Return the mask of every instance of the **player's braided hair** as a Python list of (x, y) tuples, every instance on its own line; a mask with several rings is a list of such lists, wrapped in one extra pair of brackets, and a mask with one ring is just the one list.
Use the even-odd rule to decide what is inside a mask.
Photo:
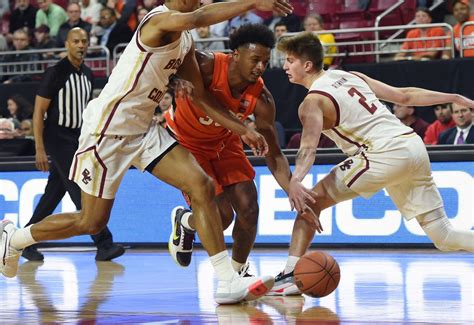
[(232, 33), (229, 39), (229, 46), (231, 50), (235, 50), (243, 45), (250, 44), (259, 44), (270, 49), (274, 48), (275, 44), (275, 38), (273, 33), (267, 26), (260, 24), (244, 24)]

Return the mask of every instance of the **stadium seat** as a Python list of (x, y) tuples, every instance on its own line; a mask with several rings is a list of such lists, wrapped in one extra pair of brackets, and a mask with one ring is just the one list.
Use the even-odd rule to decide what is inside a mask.
[(359, 9), (359, 0), (343, 0), (339, 10), (337, 12), (338, 19), (341, 21), (355, 21), (364, 20), (366, 17), (366, 12), (363, 10)]
[[(341, 21), (339, 24), (339, 28), (342, 30), (346, 29), (361, 28), (374, 27), (374, 22), (371, 20), (361, 20), (357, 21)], [(361, 39), (367, 40), (374, 39), (374, 32), (353, 32)]]
[(325, 22), (329, 22), (338, 21), (337, 11), (340, 11), (342, 2), (341, 0), (326, 1), (314, 0), (309, 0), (307, 6), (307, 13), (316, 13), (320, 15)]

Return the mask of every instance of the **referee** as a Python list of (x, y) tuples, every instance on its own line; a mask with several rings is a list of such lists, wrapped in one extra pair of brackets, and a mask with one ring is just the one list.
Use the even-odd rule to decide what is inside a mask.
[[(88, 46), (88, 35), (82, 28), (74, 28), (69, 31), (65, 44), (67, 51), (67, 56), (56, 64), (45, 71), (35, 101), (33, 120), (33, 126), (36, 144), (36, 167), (42, 171), (50, 171), (45, 191), (38, 204), (27, 226), (38, 222), (51, 214), (60, 202), (67, 191), (78, 210), (81, 210), (81, 190), (73, 181), (68, 180), (69, 171), (74, 154), (77, 148), (82, 122), (82, 113), (92, 96), (93, 82), (92, 72), (83, 62)], [(109, 260), (121, 256), (124, 252), (124, 247), (114, 244), (111, 232), (107, 227), (97, 235), (91, 236), (97, 248), (96, 260), (102, 261)], [(33, 245), (23, 250), (22, 256), (29, 260), (43, 260), (44, 256)], [(47, 154), (53, 162), (49, 166)]]

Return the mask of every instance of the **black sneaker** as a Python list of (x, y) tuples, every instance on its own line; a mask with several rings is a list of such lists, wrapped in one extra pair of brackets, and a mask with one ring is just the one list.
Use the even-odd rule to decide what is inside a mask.
[(116, 244), (111, 244), (113, 245), (105, 248), (103, 247), (98, 247), (95, 259), (97, 261), (109, 261), (113, 259), (121, 256), (125, 253), (125, 249), (123, 246)]
[(189, 213), (192, 211), (180, 206), (174, 208), (171, 214), (172, 231), (170, 235), (168, 244), (169, 252), (174, 261), (180, 266), (185, 267), (189, 266), (191, 262), (192, 253), (193, 249), (193, 245), (195, 237), (195, 231), (187, 229), (181, 224), (181, 219), (185, 213)]
[(34, 245), (24, 248), (23, 252), (22, 253), (22, 257), (30, 261), (43, 261), (44, 259), (44, 255), (38, 251), (36, 245)]
[(301, 295), (301, 292), (295, 283), (294, 276), (294, 271), (286, 274), (282, 272), (275, 277), (275, 284), (271, 290), (266, 295), (278, 296), (282, 296)]

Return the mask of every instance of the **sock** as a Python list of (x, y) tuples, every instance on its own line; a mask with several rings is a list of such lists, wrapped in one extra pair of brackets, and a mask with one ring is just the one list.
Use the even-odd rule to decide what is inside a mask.
[(230, 281), (233, 277), (235, 273), (235, 272), (232, 267), (228, 253), (226, 250), (225, 250), (215, 255), (211, 256), (210, 257), (210, 261), (213, 266), (218, 278), (218, 280), (223, 281)]
[(238, 262), (233, 259), (231, 259), (231, 263), (234, 270), (238, 273), (241, 269), (241, 267), (246, 263), (240, 263)]
[(181, 218), (180, 222), (186, 229), (190, 230), (195, 231), (195, 229), (191, 227), (189, 223), (189, 219), (192, 215), (192, 213), (190, 212), (185, 212)]
[(28, 246), (35, 244), (36, 242), (33, 238), (31, 233), (31, 229), (32, 225), (28, 226), (28, 227), (16, 230), (11, 239), (10, 245), (14, 248), (18, 250), (20, 250)]
[(294, 269), (296, 264), (300, 258), (301, 257), (293, 256), (288, 256), (287, 262), (285, 266), (284, 273), (285, 274), (291, 273)]

